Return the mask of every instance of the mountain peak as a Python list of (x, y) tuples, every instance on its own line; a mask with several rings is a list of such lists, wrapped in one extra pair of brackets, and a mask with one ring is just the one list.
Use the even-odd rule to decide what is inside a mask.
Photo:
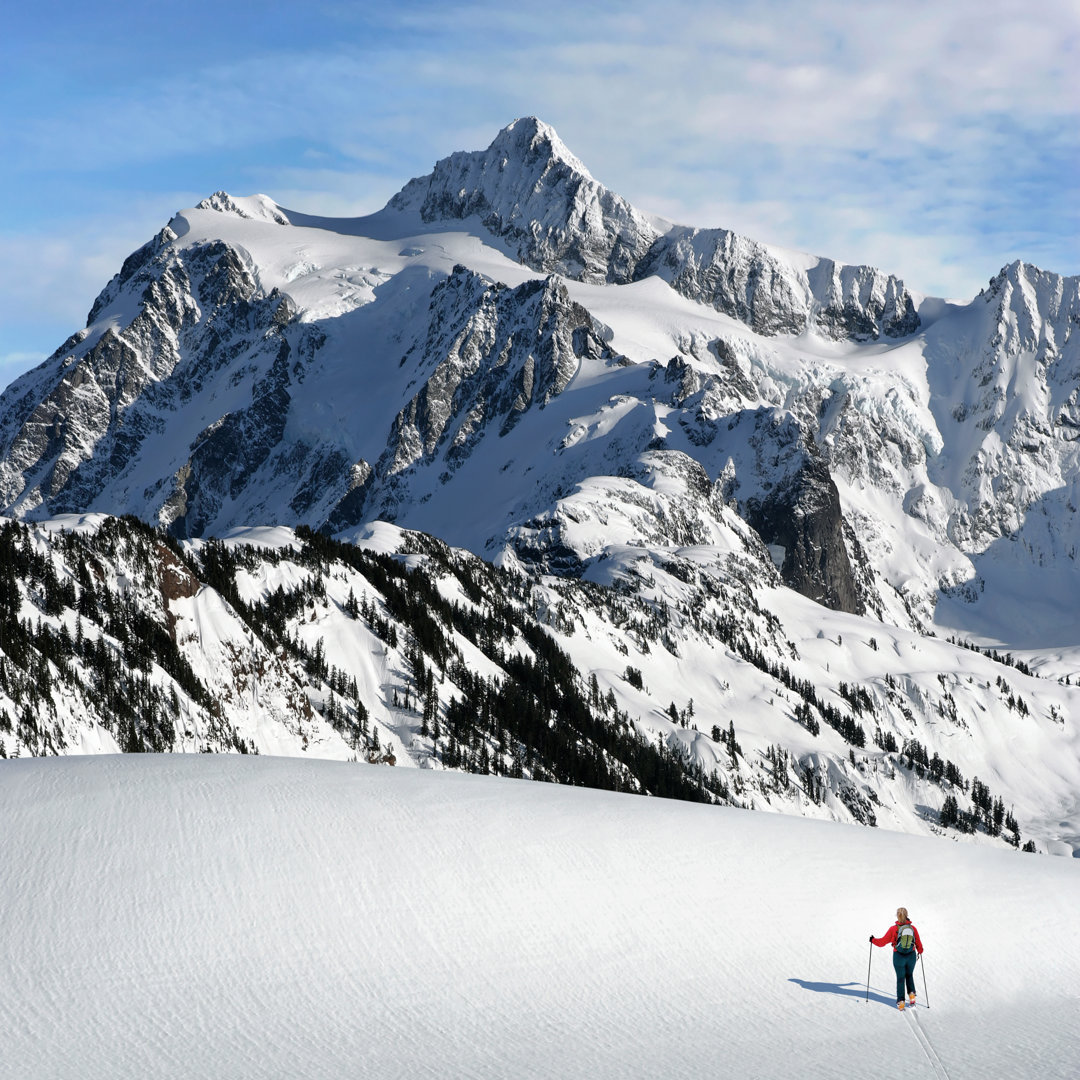
[(455, 153), (437, 162), (431, 174), (410, 181), (388, 204), (388, 210), (418, 214), (424, 222), (453, 221), (474, 218), (515, 257), (539, 272), (597, 282), (624, 280), (659, 235), (649, 222), (625, 200), (598, 183), (550, 126), (533, 117), (516, 120), (500, 131), (487, 150)]
[(514, 160), (524, 162), (529, 159), (544, 159), (564, 165), (588, 180), (593, 179), (586, 166), (569, 149), (552, 126), (547, 124), (535, 116), (516, 119), (500, 131), (487, 150), (487, 154), (501, 157), (505, 165)]
[(1080, 281), (1080, 275), (1069, 276), (1044, 269), (1031, 262), (1016, 258), (999, 270), (989, 281), (989, 293), (995, 296), (1006, 284), (1015, 288), (1026, 285), (1032, 287), (1040, 286), (1075, 291), (1076, 286)]
[(290, 224), (289, 219), (273, 200), (262, 194), (243, 197), (235, 197), (220, 189), (197, 204), (195, 210), (210, 210), (247, 219), (266, 221), (284, 225)]
[(602, 190), (581, 161), (569, 150), (552, 127), (532, 116), (515, 120), (500, 131), (486, 150), (454, 153), (437, 162), (431, 174), (411, 180), (388, 204), (393, 210), (419, 212), (424, 221), (451, 220), (479, 216), (489, 228), (498, 221), (497, 233), (507, 222), (537, 221), (551, 225), (553, 213), (563, 218), (567, 206), (582, 189)]
[(1068, 277), (1042, 269), (1031, 263), (1016, 259), (1002, 268), (979, 295), (993, 312), (998, 328), (995, 343), (1007, 352), (1016, 353), (1025, 350), (1037, 350), (1041, 356), (1055, 357), (1072, 336), (1072, 328), (1080, 318), (1080, 276)]

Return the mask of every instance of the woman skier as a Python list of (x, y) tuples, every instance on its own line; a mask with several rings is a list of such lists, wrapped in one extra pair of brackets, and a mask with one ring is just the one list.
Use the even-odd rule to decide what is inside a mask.
[(871, 934), (869, 939), (872, 944), (881, 947), (892, 944), (893, 948), (893, 964), (897, 979), (897, 1008), (902, 1011), (905, 1007), (905, 982), (907, 991), (907, 1003), (914, 1007), (916, 1000), (914, 973), (917, 958), (923, 954), (923, 947), (918, 930), (909, 920), (907, 908), (899, 907), (896, 914), (896, 922), (882, 938), (876, 938)]

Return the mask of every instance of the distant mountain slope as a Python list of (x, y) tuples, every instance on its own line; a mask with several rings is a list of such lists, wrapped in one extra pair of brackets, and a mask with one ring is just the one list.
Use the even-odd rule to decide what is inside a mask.
[(792, 813), (914, 832), (944, 833), (989, 842), (1064, 852), (1080, 842), (1069, 826), (1080, 781), (1072, 716), (1080, 689), (1034, 677), (1025, 666), (824, 609), (756, 576), (753, 544), (726, 558), (706, 546), (653, 555), (631, 547), (612, 560), (609, 586), (563, 578), (537, 580), (494, 568), (433, 538), (380, 525), (356, 547), (306, 530), (250, 529), (226, 541), (178, 543), (132, 519), (75, 518), (43, 525), (0, 524), (0, 756), (138, 751), (235, 752), (301, 755), (512, 776)]
[[(597, 183), (548, 126), (531, 119), (514, 122), (483, 152), (451, 155), (368, 220), (332, 221), (285, 211), (263, 196), (241, 199), (218, 193), (179, 217), (129, 260), (96, 301), (87, 326), (0, 398), (0, 495), (9, 514), (41, 516), (97, 510), (160, 521), (179, 536), (199, 536), (254, 522), (298, 522), (342, 531), (381, 515), (486, 553), (579, 572), (602, 549), (565, 518), (559, 505), (590, 477), (625, 474), (634, 483), (616, 500), (622, 540), (640, 543), (710, 542), (729, 501), (773, 549), (787, 583), (829, 606), (927, 623), (941, 597), (962, 602), (948, 625), (985, 624), (979, 605), (988, 581), (1040, 564), (1073, 565), (1072, 489), (1078, 468), (1070, 434), (1080, 377), (1073, 332), (1079, 283), (1014, 263), (970, 306), (926, 305), (930, 320), (919, 329), (910, 298), (895, 280), (871, 271), (773, 251), (727, 233), (708, 234), (655, 222)], [(1024, 535), (1022, 549), (1001, 551), (999, 541)], [(1061, 592), (1033, 583), (1045, 605)], [(702, 483), (720, 493), (701, 504)]]
[[(947, 794), (984, 824), (999, 802), (1046, 847), (1078, 834), (1071, 687), (1080, 659), (1077, 553), (1080, 281), (1013, 262), (967, 305), (914, 299), (896, 277), (649, 218), (597, 182), (545, 124), (529, 118), (507, 126), (486, 151), (450, 155), (369, 218), (328, 220), (281, 208), (269, 197), (216, 194), (174, 217), (102, 290), (83, 329), (0, 395), (0, 510), (25, 522), (89, 514), (132, 515), (185, 548), (199, 581), (199, 543), (261, 527), (313, 530), (363, 545), (391, 523), (406, 535), (425, 534), (519, 576), (527, 614), (552, 630), (584, 686), (611, 687), (620, 712), (645, 725), (655, 750), (688, 755), (675, 772), (715, 795), (852, 820), (887, 820), (905, 830), (938, 827)], [(226, 647), (200, 622), (187, 663), (213, 653), (206, 697), (180, 709), (149, 694), (130, 715), (170, 716), (175, 730), (160, 746), (298, 750), (294, 677), (282, 674), (269, 729), (228, 682), (246, 620), (233, 599)], [(29, 725), (18, 745), (34, 752), (126, 745), (112, 705), (85, 697), (75, 668), (68, 720)], [(733, 723), (756, 749), (738, 786), (712, 733)], [(905, 749), (915, 780), (903, 796), (856, 754), (876, 744), (877, 768)], [(454, 681), (439, 662), (446, 689), (434, 711), (446, 725), (450, 693), (484, 712), (483, 691)], [(987, 643), (1021, 670), (934, 640), (933, 631)], [(605, 769), (652, 791), (628, 744)], [(376, 643), (360, 636), (337, 666), (358, 680)], [(31, 664), (11, 701), (12, 731), (34, 680)], [(1028, 766), (1000, 748), (1030, 737), (1038, 750)], [(334, 755), (370, 749), (339, 733), (324, 736)], [(181, 712), (202, 709), (199, 734), (176, 737)], [(691, 698), (706, 712), (697, 737), (681, 721)], [(144, 612), (148, 625), (169, 625), (167, 610), (154, 600)], [(968, 785), (940, 786), (950, 760)], [(385, 700), (390, 677), (371, 683), (370, 700)], [(483, 761), (470, 729), (466, 769)], [(295, 673), (309, 662), (302, 651), (283, 664)]]

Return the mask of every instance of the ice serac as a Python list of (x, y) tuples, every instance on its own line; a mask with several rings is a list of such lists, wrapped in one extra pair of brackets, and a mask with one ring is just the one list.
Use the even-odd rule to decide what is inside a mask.
[(596, 181), (551, 128), (532, 117), (509, 124), (485, 151), (455, 154), (438, 162), (430, 175), (412, 180), (389, 204), (392, 209), (418, 211), (426, 223), (476, 218), (518, 258), (541, 273), (555, 272), (585, 282), (628, 283), (659, 273), (680, 294), (708, 304), (766, 334), (797, 334), (812, 329), (830, 338), (860, 340), (907, 336), (920, 326), (913, 299), (901, 281), (867, 266), (846, 266), (821, 259), (810, 269), (774, 250), (724, 229), (660, 228), (628, 202)]

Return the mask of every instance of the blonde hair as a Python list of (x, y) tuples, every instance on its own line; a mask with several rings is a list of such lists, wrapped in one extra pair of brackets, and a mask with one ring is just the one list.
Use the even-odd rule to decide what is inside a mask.
[(904, 907), (899, 907), (897, 910), (897, 919), (900, 921), (910, 921), (907, 909)]

